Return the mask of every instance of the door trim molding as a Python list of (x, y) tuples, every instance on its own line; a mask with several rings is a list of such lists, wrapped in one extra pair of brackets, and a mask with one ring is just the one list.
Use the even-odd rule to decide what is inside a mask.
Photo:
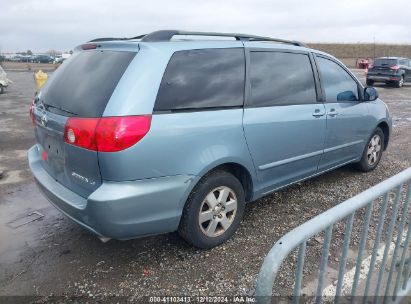
[(287, 184), (262, 193), (258, 198), (262, 197), (271, 193), (287, 187), (294, 184), (307, 180), (320, 175), (329, 171), (331, 171), (338, 168), (348, 164), (354, 162), (358, 160), (358, 158), (354, 158), (340, 164), (334, 166), (330, 168), (320, 171), (314, 174), (300, 179), (289, 183)]
[(297, 156), (289, 158), (274, 162), (262, 165), (261, 165), (257, 168), (260, 170), (265, 170), (282, 165), (297, 161), (315, 156), (320, 155), (323, 153), (323, 150), (320, 150), (313, 152)]
[(333, 151), (347, 147), (362, 143), (363, 142), (365, 141), (363, 140), (356, 140), (358, 141), (351, 142), (344, 144), (332, 147), (325, 149), (324, 148), (324, 153), (332, 152)]
[(258, 169), (262, 171), (268, 169), (286, 164), (304, 159), (316, 156), (325, 153), (331, 152), (340, 149), (355, 145), (364, 142), (364, 140), (358, 140), (356, 141), (347, 143), (322, 150), (320, 150), (305, 154), (277, 161), (270, 163), (265, 164), (258, 166)]

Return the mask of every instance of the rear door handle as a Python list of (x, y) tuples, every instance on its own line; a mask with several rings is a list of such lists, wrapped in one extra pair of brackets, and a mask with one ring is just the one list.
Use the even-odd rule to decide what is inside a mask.
[(324, 111), (319, 109), (315, 109), (314, 113), (312, 115), (315, 117), (320, 117), (325, 115), (325, 112)]
[(331, 110), (330, 108), (330, 111), (326, 114), (329, 116), (333, 117), (339, 114), (338, 113), (333, 107)]

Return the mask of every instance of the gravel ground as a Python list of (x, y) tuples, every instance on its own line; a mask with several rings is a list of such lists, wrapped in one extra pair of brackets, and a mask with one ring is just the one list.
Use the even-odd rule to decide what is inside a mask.
[[(103, 243), (74, 224), (56, 211), (39, 193), (28, 170), (25, 155), (26, 151), (34, 142), (32, 127), (28, 117), (28, 108), (35, 89), (31, 72), (8, 72), (10, 78), (15, 82), (4, 95), (0, 95), (0, 169), (5, 173), (0, 182), (0, 295), (73, 296), (85, 296), (93, 298), (101, 298), (109, 296), (126, 296), (128, 300), (139, 299), (145, 295), (253, 295), (257, 275), (263, 259), (271, 247), (282, 235), (316, 215), (397, 173), (411, 165), (411, 83), (400, 89), (377, 86), (380, 96), (388, 105), (394, 119), (394, 128), (389, 147), (376, 170), (367, 174), (358, 172), (347, 166), (277, 192), (248, 205), (243, 222), (233, 239), (223, 245), (208, 251), (198, 250), (188, 245), (174, 233), (128, 241), (113, 241)], [(322, 238), (320, 236), (308, 242), (305, 274), (307, 291), (312, 276), (318, 268)], [(295, 254), (287, 260), (279, 275), (279, 280), (274, 290), (276, 294), (288, 295), (291, 286), (290, 275), (294, 270)], [(333, 268), (338, 267), (338, 250), (341, 246), (344, 224), (340, 223), (334, 230), (335, 241), (332, 245), (329, 258), (331, 270), (329, 280), (333, 279)], [(10, 222), (21, 217), (26, 217), (32, 211), (39, 211), (44, 217), (15, 229), (10, 227)], [(354, 229), (351, 243), (354, 247), (359, 241), (360, 229)], [(365, 212), (359, 211), (355, 221), (360, 221)], [(363, 72), (356, 70), (362, 81), (364, 81)], [(377, 207), (372, 214), (374, 219), (378, 213)], [(371, 236), (376, 230), (371, 227)]]

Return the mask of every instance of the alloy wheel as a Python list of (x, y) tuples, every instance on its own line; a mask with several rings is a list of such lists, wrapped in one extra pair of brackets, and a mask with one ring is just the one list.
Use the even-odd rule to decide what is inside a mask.
[(367, 154), (368, 165), (373, 166), (378, 160), (380, 156), (382, 147), (381, 137), (377, 134), (375, 134), (371, 139), (368, 145)]
[(233, 222), (235, 218), (237, 209), (237, 198), (233, 190), (225, 186), (222, 186), (214, 189), (206, 196), (200, 208), (199, 217), (199, 224), (203, 233), (209, 237), (216, 237), (221, 235), (226, 232)]

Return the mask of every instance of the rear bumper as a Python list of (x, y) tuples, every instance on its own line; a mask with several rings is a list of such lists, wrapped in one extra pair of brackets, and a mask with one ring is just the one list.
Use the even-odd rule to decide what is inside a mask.
[(28, 152), (28, 159), (30, 168), (39, 187), (45, 196), (54, 206), (71, 219), (93, 233), (99, 236), (117, 239), (129, 239), (149, 235), (171, 232), (177, 230), (184, 204), (193, 186), (197, 181), (197, 177), (188, 175), (181, 175), (133, 181), (117, 182), (111, 182), (103, 181), (102, 185), (87, 198), (83, 198), (54, 180), (43, 168), (41, 164), (41, 159), (37, 146), (33, 146)]
[(396, 81), (400, 80), (401, 76), (391, 75), (372, 75), (368, 74), (367, 78), (368, 80), (372, 80), (376, 82), (383, 82)]

